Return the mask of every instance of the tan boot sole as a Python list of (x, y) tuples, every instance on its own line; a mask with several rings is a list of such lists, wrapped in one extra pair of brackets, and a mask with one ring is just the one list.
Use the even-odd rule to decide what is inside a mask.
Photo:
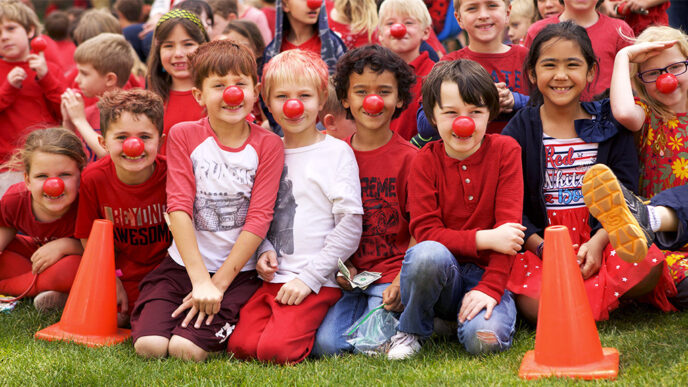
[(627, 206), (619, 183), (612, 171), (606, 166), (602, 164), (596, 164), (590, 168), (584, 177), (582, 190), (585, 202), (590, 212), (602, 225), (609, 235), (610, 242), (620, 258), (627, 262), (638, 262), (644, 260), (648, 249), (644, 232)]

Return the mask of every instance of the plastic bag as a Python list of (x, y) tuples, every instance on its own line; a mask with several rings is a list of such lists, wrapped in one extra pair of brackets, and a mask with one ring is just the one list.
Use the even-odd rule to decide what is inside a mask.
[(366, 315), (361, 317), (351, 326), (347, 332), (348, 339), (346, 341), (353, 346), (356, 352), (364, 353), (370, 355), (374, 355), (386, 352), (391, 338), (396, 333), (399, 322), (394, 313), (383, 309), (384, 305), (381, 305), (372, 310)]

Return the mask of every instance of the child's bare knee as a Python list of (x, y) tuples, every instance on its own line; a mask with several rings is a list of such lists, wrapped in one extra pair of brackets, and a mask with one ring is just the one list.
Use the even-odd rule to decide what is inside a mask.
[(143, 357), (150, 358), (161, 358), (167, 356), (168, 347), (169, 343), (169, 339), (161, 336), (145, 336), (141, 337), (134, 342), (134, 347), (137, 354)]
[(179, 336), (174, 336), (170, 339), (169, 346), (169, 355), (184, 360), (189, 361), (202, 362), (206, 360), (208, 353), (189, 340)]

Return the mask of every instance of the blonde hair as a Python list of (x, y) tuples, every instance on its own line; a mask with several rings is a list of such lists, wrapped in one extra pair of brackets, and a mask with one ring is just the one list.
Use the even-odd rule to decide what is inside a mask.
[(327, 98), (328, 90), (328, 68), (324, 61), (317, 55), (309, 51), (305, 51), (298, 49), (294, 49), (280, 53), (269, 61), (265, 66), (262, 77), (262, 94), (264, 101), (268, 101), (272, 90), (276, 84), (289, 83), (307, 83), (313, 86), (318, 92), (321, 101)]
[(2, 0), (0, 3), (0, 20), (4, 20), (13, 21), (21, 25), (26, 30), (27, 35), (32, 28), (34, 29), (34, 36), (38, 36), (42, 31), (42, 26), (34, 10), (17, 0)]
[(93, 37), (105, 32), (116, 33), (121, 34), (122, 32), (119, 22), (113, 15), (106, 11), (98, 9), (92, 9), (83, 13), (73, 33), (74, 39), (78, 45)]
[(129, 79), (134, 63), (134, 59), (132, 49), (129, 43), (122, 35), (111, 33), (103, 33), (87, 40), (78, 46), (74, 54), (74, 59), (76, 63), (83, 64), (90, 64), (99, 74), (103, 76), (111, 72), (117, 76), (117, 87), (123, 87)]
[(531, 0), (511, 0), (511, 6), (510, 17), (521, 17), (526, 19), (532, 23), (535, 19), (536, 13), (535, 9), (534, 4)]
[[(666, 41), (677, 40), (676, 45), (684, 56), (688, 58), (688, 36), (680, 30), (665, 26), (654, 26), (646, 29), (635, 39), (635, 43)], [(649, 110), (666, 121), (674, 119), (677, 112), (673, 111), (668, 107), (648, 94), (644, 84), (637, 76), (640, 66), (636, 63), (630, 63), (630, 71), (631, 81), (634, 89), (638, 95), (646, 104)]]
[(334, 7), (338, 13), (346, 17), (350, 22), (350, 26), (351, 32), (357, 34), (366, 31), (369, 39), (370, 39), (378, 24), (378, 18), (377, 5), (375, 0), (334, 0)]
[(409, 16), (418, 20), (423, 28), (431, 27), (432, 20), (426, 5), (422, 0), (385, 0), (381, 5), (379, 11), (379, 22), (381, 25), (388, 16), (392, 13), (396, 13), (403, 16)]
[(47, 128), (49, 129), (36, 130), (28, 134), (23, 147), (15, 151), (10, 159), (0, 167), (15, 170), (22, 170), (28, 174), (30, 171), (32, 156), (37, 152), (64, 155), (74, 160), (77, 164), (79, 170), (83, 170), (86, 164), (87, 160), (81, 140), (71, 131), (63, 128), (62, 128)]

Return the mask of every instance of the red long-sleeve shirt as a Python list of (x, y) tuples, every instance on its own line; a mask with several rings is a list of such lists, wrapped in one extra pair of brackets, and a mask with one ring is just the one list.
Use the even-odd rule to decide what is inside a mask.
[(430, 240), (439, 242), (449, 249), (459, 262), (470, 262), (484, 268), (485, 272), (479, 284), (474, 288), (499, 301), (505, 289), (512, 262), (511, 256), (488, 250), (478, 251), (476, 245), (476, 231), (489, 230), (508, 222), (520, 223), (522, 215), (523, 183), (520, 146), (510, 138), (495, 134), (486, 134), (481, 146), (474, 154), (462, 161), (449, 157), (445, 151), (443, 141), (429, 143), (422, 149), (412, 163), (408, 185), (409, 195), (408, 207), (411, 215), (410, 230), (418, 242)]

